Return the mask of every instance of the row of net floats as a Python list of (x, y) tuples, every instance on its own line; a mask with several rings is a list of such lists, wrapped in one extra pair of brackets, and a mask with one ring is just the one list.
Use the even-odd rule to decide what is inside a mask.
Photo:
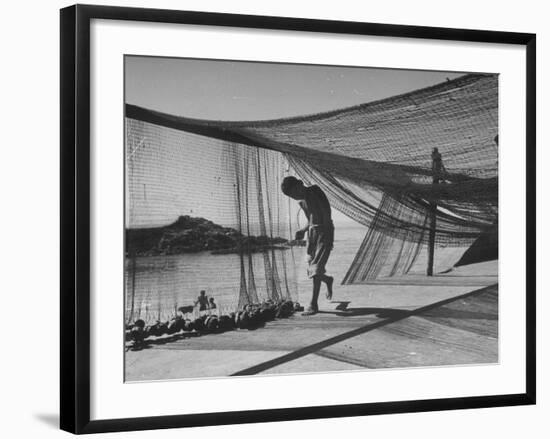
[(256, 329), (262, 326), (267, 322), (276, 319), (288, 318), (295, 312), (304, 311), (303, 307), (297, 302), (287, 300), (278, 302), (267, 301), (261, 304), (247, 305), (240, 311), (234, 312), (227, 315), (205, 314), (193, 320), (187, 319), (182, 315), (178, 315), (169, 321), (164, 322), (158, 321), (151, 325), (146, 325), (145, 320), (139, 319), (131, 324), (126, 324), (125, 338), (126, 342), (131, 342), (135, 345), (143, 344), (148, 337), (161, 337), (167, 335), (176, 335), (182, 333), (194, 333), (198, 335), (209, 333), (220, 333), (237, 329)]

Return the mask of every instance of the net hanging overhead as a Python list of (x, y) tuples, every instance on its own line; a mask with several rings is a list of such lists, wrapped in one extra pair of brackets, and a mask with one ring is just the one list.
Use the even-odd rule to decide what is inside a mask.
[[(431, 222), (427, 220), (431, 211), (435, 216), (435, 241), (437, 245), (465, 246), (498, 224), (498, 79), (497, 75), (471, 74), (434, 86), (378, 101), (320, 114), (268, 121), (226, 122), (191, 119), (162, 113), (126, 104), (126, 146), (128, 197), (126, 218), (128, 228), (167, 224), (183, 213), (193, 215), (196, 211), (215, 222), (236, 227), (246, 235), (287, 236), (294, 226), (290, 206), (280, 193), (279, 183), (287, 175), (298, 175), (307, 184), (317, 184), (324, 190), (333, 206), (369, 229), (347, 278), (348, 283), (359, 282), (379, 272), (372, 249), (398, 258), (391, 262), (391, 274), (405, 273), (418, 252), (418, 247), (428, 244)], [(268, 255), (265, 274), (272, 291), (282, 295), (290, 278), (282, 276), (283, 265), (288, 269), (289, 264)], [(434, 184), (430, 152), (437, 147), (443, 157), (446, 172), (442, 184)], [(243, 261), (241, 291), (253, 291), (259, 280), (246, 274), (254, 271)], [(396, 247), (397, 251), (388, 251), (388, 246)]]
[[(497, 220), (498, 200), (498, 147), (495, 141), (498, 131), (498, 80), (496, 75), (467, 75), (452, 81), (384, 100), (323, 114), (271, 121), (249, 122), (219, 122), (189, 119), (155, 112), (130, 105), (125, 106), (127, 120), (139, 120), (158, 126), (201, 135), (202, 150), (207, 155), (208, 143), (217, 144), (219, 140), (269, 149), (283, 153), (300, 176), (319, 185), (328, 192), (337, 208), (366, 226), (370, 226), (383, 192), (396, 198), (409, 209), (424, 213), (428, 202), (434, 201), (438, 203), (437, 242), (457, 243), (464, 239), (472, 239)], [(411, 229), (423, 233), (423, 226), (388, 214), (379, 226), (396, 235), (410, 235)], [(438, 147), (443, 156), (449, 184), (433, 186), (430, 153), (433, 147)]]

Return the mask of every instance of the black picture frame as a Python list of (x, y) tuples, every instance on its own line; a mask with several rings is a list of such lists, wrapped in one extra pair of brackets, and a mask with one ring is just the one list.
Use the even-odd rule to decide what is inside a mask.
[[(77, 5), (62, 9), (60, 14), (61, 154), (61, 223), (61, 276), (60, 425), (62, 429), (76, 434), (183, 427), (352, 416), (535, 404), (536, 398), (535, 268), (536, 262), (535, 210), (536, 68), (536, 38), (535, 34), (336, 21), (152, 9)], [(90, 420), (90, 176), (90, 23), (92, 19), (119, 20), (298, 31), (446, 40), (521, 45), (526, 47), (526, 157), (527, 161), (526, 236), (526, 361), (525, 393), (489, 396), (308, 407), (216, 413), (189, 414), (121, 419)]]

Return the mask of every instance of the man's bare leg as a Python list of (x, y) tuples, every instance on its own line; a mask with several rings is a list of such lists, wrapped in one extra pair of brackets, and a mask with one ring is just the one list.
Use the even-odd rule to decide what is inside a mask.
[(313, 288), (311, 300), (310, 304), (306, 310), (301, 314), (305, 316), (316, 314), (318, 311), (318, 299), (320, 290), (321, 282), (322, 275), (316, 275), (312, 277), (313, 283)]
[(326, 296), (327, 300), (331, 300), (332, 298), (333, 292), (332, 288), (334, 279), (332, 276), (330, 276), (323, 274), (321, 277), (322, 282), (326, 283), (327, 289)]

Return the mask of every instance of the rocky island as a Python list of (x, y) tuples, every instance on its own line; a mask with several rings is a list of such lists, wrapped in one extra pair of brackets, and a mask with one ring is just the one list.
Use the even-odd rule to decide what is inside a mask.
[(302, 245), (298, 243), (290, 243), (285, 239), (280, 237), (256, 236), (250, 236), (244, 235), (237, 230), (229, 227), (224, 227), (206, 219), (197, 217), (191, 217), (186, 215), (178, 218), (174, 223), (164, 226), (152, 228), (132, 228), (126, 229), (126, 254), (140, 256), (170, 255), (206, 251), (210, 251), (214, 254), (239, 253), (240, 251), (251, 252), (257, 252), (269, 249), (287, 249), (291, 245)]

